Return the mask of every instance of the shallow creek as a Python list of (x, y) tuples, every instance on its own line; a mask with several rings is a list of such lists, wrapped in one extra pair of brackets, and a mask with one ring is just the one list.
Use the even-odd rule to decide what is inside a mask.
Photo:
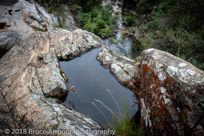
[[(135, 38), (133, 37), (135, 36), (130, 36), (127, 34), (125, 26), (123, 24), (122, 11), (122, 3), (117, 0), (114, 2), (113, 2), (109, 0), (104, 0), (102, 6), (105, 7), (108, 5), (111, 5), (113, 8), (114, 13), (119, 13), (118, 16), (118, 22), (117, 27), (118, 29), (115, 35), (114, 36), (103, 39), (104, 43), (115, 53), (120, 54), (126, 56), (130, 58), (136, 58), (139, 54), (138, 55), (138, 50), (136, 44), (137, 43)], [(120, 2), (121, 4), (119, 4)]]
[(127, 105), (129, 109), (128, 108), (131, 118), (135, 114), (137, 110), (137, 106), (135, 103), (136, 100), (132, 91), (123, 86), (110, 74), (108, 70), (101, 66), (100, 63), (96, 59), (97, 54), (99, 53), (100, 49), (97, 48), (75, 59), (68, 61), (64, 61), (60, 62), (60, 67), (65, 73), (69, 79), (68, 86), (69, 90), (73, 90), (73, 86), (75, 87), (75, 91), (70, 91), (64, 103), (70, 106), (77, 111), (87, 115), (99, 123), (105, 128), (108, 126), (108, 122), (111, 122), (112, 118), (111, 112), (105, 107), (108, 106), (112, 110), (118, 115), (124, 112), (124, 105)]
[(135, 41), (131, 37), (124, 33), (120, 31), (118, 31), (114, 37), (107, 38), (103, 40), (106, 45), (109, 46), (110, 50), (111, 50), (115, 53), (119, 54), (132, 58), (136, 58), (138, 56), (138, 52)]

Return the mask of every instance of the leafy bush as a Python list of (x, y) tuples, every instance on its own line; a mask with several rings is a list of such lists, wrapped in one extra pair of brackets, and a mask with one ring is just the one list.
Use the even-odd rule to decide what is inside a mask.
[(196, 66), (200, 69), (204, 70), (204, 63), (202, 63), (198, 62), (195, 58), (192, 58), (188, 61), (191, 63), (195, 66)]
[(83, 26), (83, 29), (93, 33), (97, 32), (96, 31), (97, 27), (95, 23), (93, 23), (89, 22)]
[(96, 21), (97, 25), (97, 29), (101, 29), (105, 28), (107, 24), (106, 23), (103, 19), (99, 19)]
[(116, 30), (117, 26), (117, 18), (119, 18), (115, 15), (112, 16), (112, 8), (106, 7), (108, 8), (102, 9), (104, 8), (99, 8), (95, 7), (92, 11), (85, 13), (82, 12), (78, 14), (78, 17), (81, 27), (86, 30), (94, 33), (102, 37), (103, 38), (111, 36), (114, 31)]
[(79, 20), (82, 27), (88, 23), (88, 22), (92, 22), (91, 17), (91, 13), (80, 13), (79, 16)]
[(127, 26), (135, 26), (135, 17), (130, 15), (125, 17), (125, 22)]
[[(113, 11), (112, 6), (109, 5), (103, 8), (101, 7), (102, 3), (102, 0), (73, 0), (73, 4), (71, 4), (76, 6), (73, 6), (78, 8), (73, 8), (71, 9), (74, 14), (75, 14), (74, 18), (80, 27), (86, 30), (94, 33), (104, 38), (107, 37), (111, 36), (116, 30), (117, 26), (117, 22), (118, 16), (117, 14), (112, 15)], [(73, 7), (72, 5), (71, 7)]]

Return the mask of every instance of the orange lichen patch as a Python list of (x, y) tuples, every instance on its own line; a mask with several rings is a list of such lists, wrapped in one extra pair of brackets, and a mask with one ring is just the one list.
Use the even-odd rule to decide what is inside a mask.
[(143, 71), (143, 76), (145, 76), (148, 71), (149, 71), (154, 74), (154, 70), (146, 64), (142, 64), (141, 66)]
[[(148, 131), (148, 135), (165, 135), (169, 136), (174, 135), (193, 135), (191, 134), (197, 135), (201, 134), (203, 130), (200, 126), (200, 118), (203, 116), (201, 111), (196, 107), (202, 98), (202, 94), (203, 87), (200, 83), (196, 82), (196, 83), (192, 81), (191, 84), (187, 83), (183, 83), (178, 77), (174, 76), (170, 76), (171, 74), (168, 70), (168, 64), (172, 65), (170, 60), (163, 62), (162, 61), (160, 65), (156, 65), (154, 58), (146, 57), (144, 53), (141, 58), (137, 60), (139, 65), (138, 64), (136, 69), (137, 73), (137, 77), (136, 75), (133, 82), (133, 89), (138, 101), (138, 105), (142, 112), (144, 113), (141, 118), (141, 122), (143, 122), (142, 126)], [(180, 72), (176, 74), (182, 74), (181, 71), (174, 71), (174, 68), (172, 72)], [(152, 125), (148, 125), (150, 121)], [(174, 65), (175, 69), (178, 68)]]
[[(134, 88), (137, 88), (134, 92), (138, 99), (140, 98), (144, 98), (144, 102), (146, 107), (151, 107), (150, 110), (150, 112), (148, 113), (153, 120), (156, 118), (159, 118), (160, 120), (160, 124), (159, 122), (157, 126), (153, 126), (160, 131), (162, 131), (163, 130), (165, 126), (161, 123), (164, 122), (165, 122), (166, 118), (167, 111), (165, 101), (163, 95), (165, 95), (169, 98), (172, 96), (167, 93), (163, 94), (161, 91), (161, 89), (162, 85), (165, 89), (168, 86), (173, 86), (173, 82), (171, 78), (169, 77), (167, 77), (165, 81), (161, 82), (155, 72), (153, 68), (147, 64), (141, 63), (136, 69), (138, 73), (138, 79), (137, 79), (133, 82), (134, 84)], [(140, 101), (139, 102), (139, 107), (142, 108), (143, 108)], [(142, 119), (145, 123), (145, 118), (143, 118)]]
[[(160, 87), (160, 82), (158, 77), (155, 73), (153, 69), (154, 68), (152, 68), (146, 64), (143, 64), (141, 65), (142, 69), (142, 73), (143, 79), (148, 80), (148, 84), (147, 82), (145, 86), (148, 87), (149, 90), (155, 89), (159, 89)], [(154, 84), (155, 86), (151, 88), (151, 85)]]

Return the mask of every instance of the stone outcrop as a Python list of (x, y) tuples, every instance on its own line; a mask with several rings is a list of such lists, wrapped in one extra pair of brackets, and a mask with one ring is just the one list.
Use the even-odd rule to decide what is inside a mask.
[(71, 11), (70, 11), (68, 6), (63, 4), (62, 3), (61, 7), (59, 7), (61, 12), (57, 13), (54, 14), (56, 15), (58, 20), (57, 24), (60, 25), (62, 25), (63, 28), (68, 30), (72, 30), (70, 31), (77, 29), (76, 24), (72, 16)]
[(59, 26), (63, 24), (63, 28), (67, 29), (68, 30), (73, 30), (77, 29), (73, 17), (72, 17), (68, 7), (66, 5), (62, 5), (61, 9), (62, 13), (61, 11), (58, 16), (56, 16), (52, 14), (47, 13), (45, 8), (41, 7), (38, 3), (34, 2), (28, 2), (24, 0), (18, 0), (20, 1), (11, 6), (0, 5), (0, 54), (2, 54), (6, 52), (11, 49), (14, 45), (18, 45), (21, 41), (23, 41), (29, 36), (33, 33), (38, 31), (43, 32), (49, 31), (53, 29), (55, 28), (53, 27), (61, 27)]
[[(97, 37), (87, 32), (78, 29), (72, 32), (70, 31), (60, 29), (50, 32), (34, 33), (18, 46), (15, 46), (0, 59), (0, 84), (1, 88), (0, 103), (1, 104), (0, 109), (1, 113), (0, 118), (1, 122), (5, 122), (4, 125), (13, 128), (23, 128), (46, 129), (70, 129), (72, 135), (83, 135), (83, 129), (100, 129), (101, 127), (94, 121), (77, 112), (68, 109), (64, 106), (60, 104), (55, 100), (47, 97), (59, 97), (64, 95), (68, 92), (64, 75), (59, 66), (58, 59), (71, 59), (92, 48), (100, 45), (100, 41), (97, 41)], [(81, 132), (75, 131), (76, 130), (80, 130)], [(6, 121), (8, 119), (12, 122)]]
[(116, 77), (119, 82), (125, 85), (130, 87), (131, 86), (131, 82), (130, 82), (134, 76), (136, 66), (134, 61), (131, 59), (124, 56), (119, 55), (112, 52), (108, 47), (103, 46), (101, 47), (101, 51), (97, 56), (97, 60), (99, 60), (103, 66), (104, 66), (109, 69), (112, 74)]
[[(69, 3), (69, 1), (64, 1), (58, 6), (60, 7), (53, 8), (53, 4), (48, 4), (50, 3), (46, 0), (26, 0), (29, 1), (34, 1), (43, 6), (48, 11), (49, 8), (51, 10), (49, 11), (53, 14), (49, 14), (52, 16), (54, 26), (59, 26), (63, 28), (64, 29), (70, 30), (74, 30), (77, 29), (75, 21), (73, 18), (72, 14), (69, 8), (65, 3)], [(55, 2), (59, 4), (61, 2), (57, 1), (59, 2)], [(54, 1), (50, 2), (53, 3), (54, 3)]]
[(0, 3), (0, 5), (11, 5), (15, 4), (18, 0), (1, 0)]
[(0, 25), (2, 29), (0, 31), (0, 43), (1, 49), (6, 49), (7, 52), (0, 60), (0, 125), (1, 129), (10, 128), (20, 128), (45, 129), (47, 130), (52, 129), (56, 130), (59, 129), (65, 129), (69, 131), (69, 135), (88, 135), (85, 130), (91, 130), (102, 129), (100, 125), (88, 117), (82, 114), (70, 109), (53, 97), (60, 97), (68, 93), (68, 89), (66, 85), (67, 78), (59, 66), (59, 60), (70, 60), (88, 51), (93, 48), (100, 46), (102, 43), (101, 39), (89, 32), (78, 29), (71, 31), (57, 28), (53, 29), (53, 20), (51, 15), (46, 13), (44, 9), (36, 3), (32, 3), (21, 0), (18, 2), (11, 6), (1, 6), (0, 11), (1, 9)]
[(204, 134), (203, 126), (204, 124), (204, 119), (203, 121), (204, 113), (204, 72), (196, 68), (189, 63), (183, 60), (168, 53), (154, 49), (149, 49), (144, 51), (137, 59), (136, 65), (137, 64), (133, 88), (141, 111), (141, 123), (148, 131), (149, 135), (159, 135), (176, 136), (191, 135), (200, 136)]
[[(60, 29), (50, 32), (42, 33), (34, 33), (18, 46), (15, 46), (0, 59), (0, 84), (1, 88), (0, 103), (1, 104), (0, 109), (1, 113), (0, 118), (1, 122), (6, 122), (3, 124), (12, 128), (24, 128), (47, 129), (70, 129), (71, 132), (76, 135), (83, 135), (83, 128), (84, 129), (97, 129), (102, 128), (97, 123), (81, 114), (77, 112), (68, 109), (64, 106), (56, 102), (58, 101), (46, 97), (59, 97), (64, 95), (68, 92), (64, 75), (59, 66), (58, 59), (71, 59), (94, 47), (101, 45), (90, 33), (78, 29), (72, 32)], [(82, 132), (74, 131), (78, 129)], [(6, 121), (8, 119), (12, 122)]]
[(12, 48), (14, 45), (19, 44), (20, 40), (25, 40), (29, 35), (36, 31), (47, 31), (49, 30), (47, 29), (52, 27), (52, 22), (53, 22), (51, 18), (47, 12), (45, 12), (44, 8), (40, 6), (36, 3), (30, 3), (23, 0), (20, 0), (20, 1), (11, 6), (0, 5), (0, 49), (1, 53), (4, 53)]

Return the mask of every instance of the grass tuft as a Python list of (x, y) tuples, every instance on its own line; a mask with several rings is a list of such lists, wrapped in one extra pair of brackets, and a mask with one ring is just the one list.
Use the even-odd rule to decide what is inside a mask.
[(123, 113), (121, 114), (123, 115), (118, 116), (113, 112), (112, 111), (113, 117), (113, 121), (110, 125), (113, 130), (115, 130), (115, 135), (118, 136), (143, 136), (145, 135), (144, 130), (140, 128), (135, 124), (131, 120), (131, 118), (128, 111), (129, 111), (127, 105), (126, 105)]

